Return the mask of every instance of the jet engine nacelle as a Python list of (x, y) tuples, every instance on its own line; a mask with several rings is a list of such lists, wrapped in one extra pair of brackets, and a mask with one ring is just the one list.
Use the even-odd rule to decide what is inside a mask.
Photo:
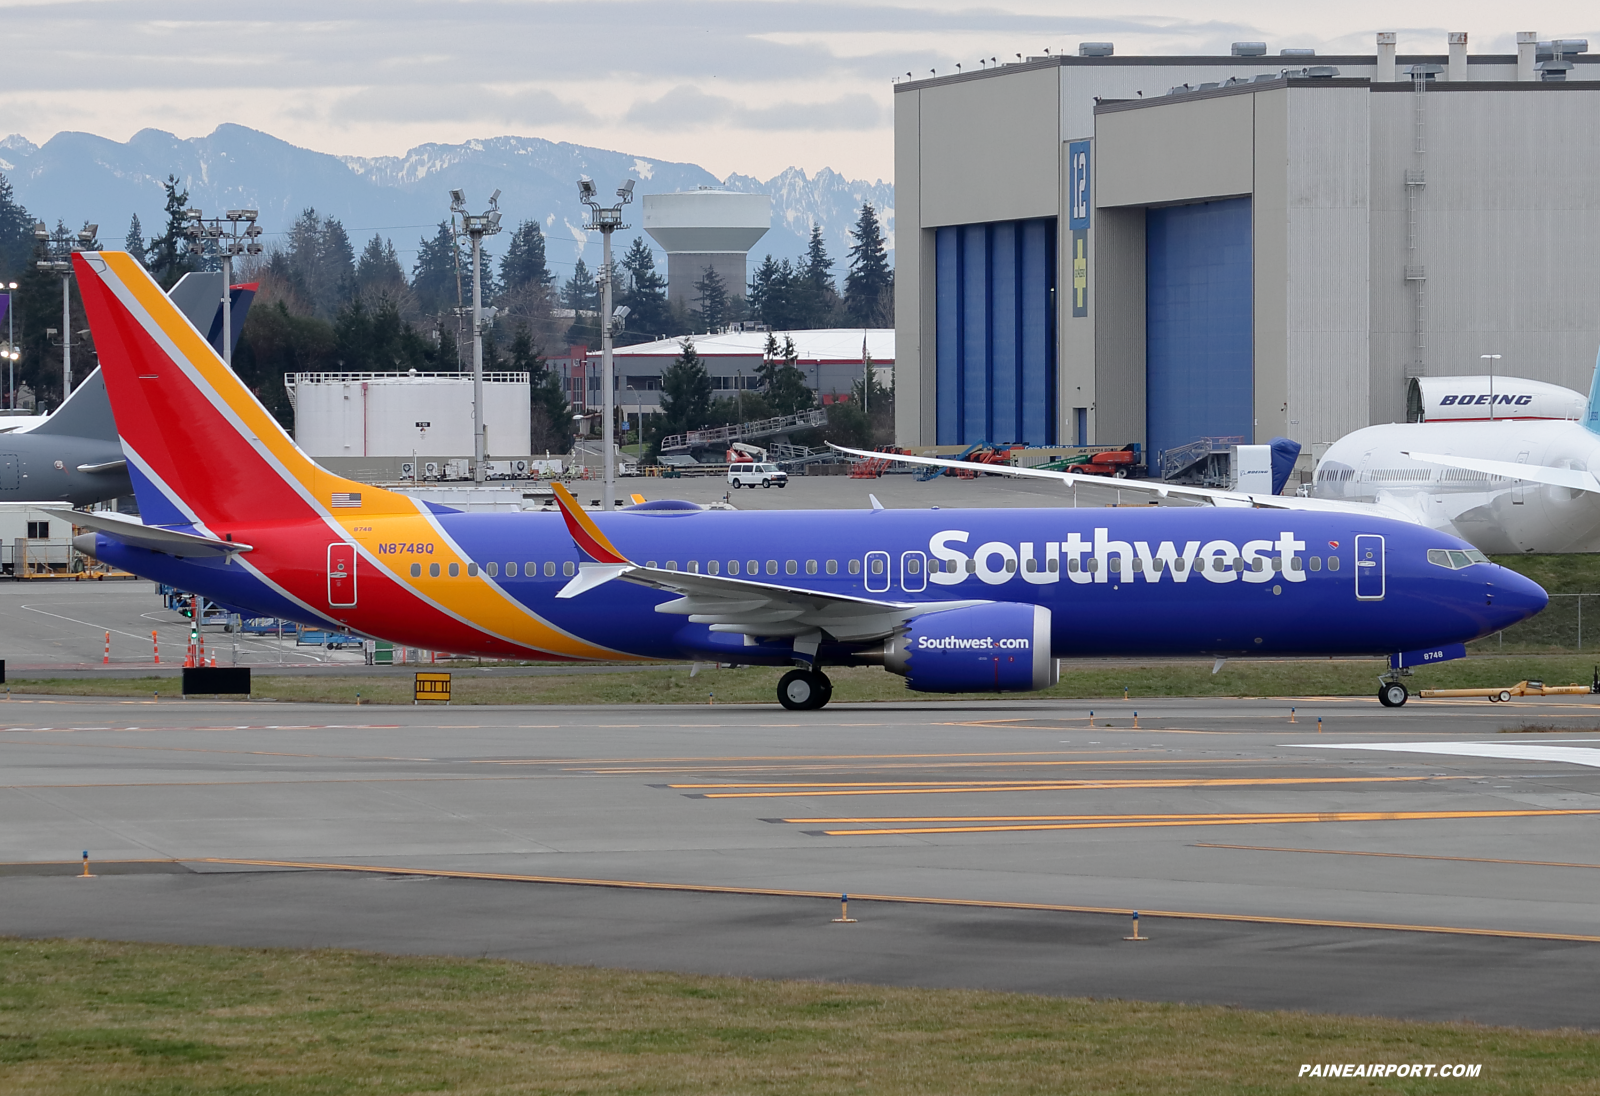
[(1051, 611), (1046, 607), (1016, 603), (993, 603), (926, 614), (912, 620), (902, 635), (886, 643), (883, 653), (884, 668), (906, 677), (908, 688), (928, 692), (1032, 691), (1047, 688), (1057, 681), (1057, 662), (1051, 655)]

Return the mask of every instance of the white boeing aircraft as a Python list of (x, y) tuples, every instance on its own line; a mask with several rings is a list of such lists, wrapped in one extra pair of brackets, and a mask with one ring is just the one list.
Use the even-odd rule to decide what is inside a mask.
[[(1429, 385), (1422, 415), (1430, 421), (1373, 426), (1351, 433), (1334, 444), (1318, 463), (1310, 496), (1287, 496), (1185, 486), (1154, 481), (1120, 480), (1111, 485), (1103, 477), (920, 457), (897, 457), (905, 463), (958, 468), (1150, 495), (1193, 504), (1355, 512), (1407, 521), (1462, 538), (1486, 554), (1600, 552), (1600, 481), (1590, 469), (1600, 470), (1600, 362), (1587, 404), (1569, 389), (1511, 378), (1456, 378), (1457, 384)], [(835, 447), (858, 456), (882, 458), (880, 454)]]

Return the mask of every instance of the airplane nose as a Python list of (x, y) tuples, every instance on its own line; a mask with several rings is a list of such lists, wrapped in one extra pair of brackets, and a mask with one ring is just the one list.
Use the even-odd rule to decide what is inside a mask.
[(1530, 618), (1545, 608), (1549, 598), (1545, 590), (1533, 581), (1513, 571), (1502, 567), (1492, 580), (1487, 583), (1487, 595), (1493, 627), (1496, 631)]

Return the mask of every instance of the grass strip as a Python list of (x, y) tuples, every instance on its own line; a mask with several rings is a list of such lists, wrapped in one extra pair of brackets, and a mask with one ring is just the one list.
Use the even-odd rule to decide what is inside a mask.
[[(1129, 697), (1233, 697), (1374, 696), (1383, 660), (1310, 660), (1293, 662), (1230, 662), (1214, 675), (1209, 662), (1079, 667), (1064, 660), (1060, 684), (1035, 694), (1009, 694), (1046, 699), (1121, 699), (1125, 688)], [(452, 703), (513, 705), (773, 703), (781, 668), (703, 669), (693, 678), (688, 666), (664, 671), (658, 669), (602, 674), (499, 676), (463, 671), (454, 675)], [(1423, 668), (1407, 681), (1410, 689), (1502, 687), (1529, 678), (1552, 684), (1587, 683), (1594, 663), (1580, 656), (1551, 656), (1466, 659)], [(352, 675), (290, 676), (254, 675), (254, 697), (298, 702), (353, 703), (411, 704), (412, 678), (391, 673)], [(875, 667), (829, 668), (836, 702), (994, 700), (995, 694), (935, 694), (911, 692), (900, 678)], [(83, 696), (140, 697), (176, 695), (180, 687), (176, 676), (113, 679), (13, 679), (7, 687), (18, 693)]]
[(103, 1092), (208, 1094), (457, 1093), (988, 1093), (1204, 1094), (1300, 1091), (1302, 1063), (1482, 1063), (1477, 1079), (1343, 1080), (1364, 1091), (1575, 1094), (1600, 1092), (1600, 1040), (1589, 1034), (1108, 1000), (1068, 999), (987, 992), (773, 981), (564, 967), (496, 960), (73, 941), (0, 941), (0, 1091), (17, 1096), (63, 1096)]

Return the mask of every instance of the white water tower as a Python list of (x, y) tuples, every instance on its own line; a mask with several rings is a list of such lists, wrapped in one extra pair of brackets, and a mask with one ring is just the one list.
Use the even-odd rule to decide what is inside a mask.
[(747, 253), (771, 227), (771, 198), (766, 195), (742, 193), (704, 186), (694, 191), (651, 195), (642, 197), (643, 228), (668, 254), (668, 300), (692, 308), (697, 300), (693, 284), (702, 278), (707, 267), (714, 269), (724, 282), (730, 295), (746, 296)]

